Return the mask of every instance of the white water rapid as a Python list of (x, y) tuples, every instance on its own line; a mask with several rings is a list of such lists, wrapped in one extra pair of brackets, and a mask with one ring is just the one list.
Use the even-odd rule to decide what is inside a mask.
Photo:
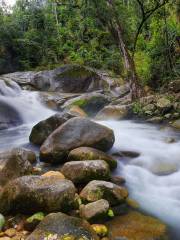
[[(115, 134), (116, 142), (111, 152), (115, 153), (119, 151), (132, 151), (140, 153), (139, 157), (130, 160), (128, 159), (120, 160), (116, 174), (124, 176), (127, 182), (127, 186), (131, 197), (137, 201), (140, 205), (141, 209), (159, 218), (169, 225), (175, 235), (173, 239), (180, 240), (180, 140), (180, 134), (169, 129), (161, 129), (156, 126), (128, 121), (110, 121), (101, 123), (113, 129)], [(175, 138), (175, 143), (167, 143), (169, 138)]]

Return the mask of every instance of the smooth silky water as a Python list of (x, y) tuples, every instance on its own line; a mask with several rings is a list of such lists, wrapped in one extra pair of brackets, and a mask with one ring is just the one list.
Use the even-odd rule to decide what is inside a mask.
[[(131, 198), (135, 199), (139, 203), (142, 210), (159, 218), (168, 224), (174, 235), (172, 240), (180, 240), (180, 140), (179, 142), (180, 137), (179, 133), (167, 128), (160, 129), (160, 127), (143, 123), (139, 123), (127, 120), (128, 121), (105, 121), (99, 123), (106, 125), (114, 130), (116, 140), (111, 152), (112, 153), (123, 151), (134, 151), (140, 153), (139, 158), (119, 160), (118, 168), (115, 173), (116, 175), (120, 175), (125, 177)], [(41, 120), (46, 118), (53, 114), (54, 112), (48, 109), (41, 104), (37, 93), (35, 92), (22, 91), (16, 86), (11, 87), (9, 90), (8, 87), (0, 86), (0, 90), (3, 89), (0, 93), (0, 100), (5, 101), (19, 113), (23, 121), (23, 124), (19, 126), (0, 131), (0, 151), (20, 146), (32, 147), (28, 139), (32, 126)], [(166, 143), (170, 137), (175, 139), (175, 143)]]

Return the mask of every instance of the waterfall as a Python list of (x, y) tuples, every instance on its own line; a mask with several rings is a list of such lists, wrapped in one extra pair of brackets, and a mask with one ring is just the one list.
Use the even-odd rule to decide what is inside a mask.
[(12, 81), (6, 80), (0, 80), (0, 139), (0, 149), (7, 149), (13, 147), (20, 146), (28, 143), (28, 137), (32, 127), (35, 124), (41, 120), (45, 119), (55, 113), (49, 109), (42, 105), (40, 101), (38, 92), (32, 92), (21, 89), (18, 84)]

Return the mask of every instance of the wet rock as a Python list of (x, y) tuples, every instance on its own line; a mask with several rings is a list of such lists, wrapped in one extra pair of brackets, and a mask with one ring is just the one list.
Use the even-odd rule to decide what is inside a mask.
[(61, 213), (52, 213), (48, 215), (44, 218), (44, 219), (38, 226), (35, 230), (27, 239), (28, 240), (43, 240), (47, 238), (48, 239), (59, 239), (66, 240), (64, 239), (72, 240), (76, 239), (87, 240), (98, 240), (98, 237), (93, 229), (89, 224), (89, 223), (84, 220), (75, 217), (71, 217)]
[(126, 181), (123, 177), (119, 176), (112, 176), (111, 178), (111, 182), (117, 185), (122, 186), (124, 184), (125, 184)]
[(1, 213), (0, 216), (0, 231), (1, 231), (5, 223), (5, 219), (3, 215)]
[(102, 199), (95, 202), (91, 203), (90, 203), (86, 205), (81, 205), (80, 208), (80, 216), (85, 219), (92, 222), (95, 221), (101, 220), (107, 218), (107, 213), (109, 209), (109, 204), (107, 200)]
[(108, 230), (107, 226), (106, 226), (102, 224), (92, 224), (91, 226), (97, 234), (98, 236), (102, 238), (103, 237), (107, 236), (108, 232)]
[(180, 128), (180, 119), (178, 119), (170, 124), (172, 125), (170, 126), (174, 127), (174, 128), (179, 130)]
[(117, 161), (107, 154), (99, 150), (93, 148), (87, 147), (80, 147), (75, 149), (74, 149), (69, 153), (68, 158), (69, 161), (73, 161), (90, 160), (103, 160), (107, 162), (111, 170), (117, 167)]
[(171, 102), (168, 98), (164, 97), (162, 97), (158, 99), (156, 104), (159, 109), (161, 109), (161, 111), (165, 111), (169, 110), (172, 106)]
[(36, 227), (44, 218), (45, 216), (43, 212), (40, 212), (33, 214), (31, 217), (27, 218), (24, 224), (24, 228), (28, 231), (32, 232)]
[(93, 202), (98, 200), (103, 199), (107, 200), (111, 206), (116, 205), (123, 203), (128, 196), (128, 193), (126, 189), (110, 182), (102, 181), (98, 181), (94, 180), (87, 184), (83, 190), (81, 191), (80, 196), (84, 201)]
[(101, 160), (90, 160), (86, 161), (74, 161), (65, 163), (63, 167), (61, 169), (62, 173), (64, 174), (66, 178), (74, 182), (75, 183), (86, 183), (92, 180), (108, 180), (110, 177), (110, 172), (108, 164), (105, 161)]
[(47, 162), (56, 163), (65, 162), (69, 153), (71, 150), (81, 146), (94, 147), (100, 150), (105, 151), (109, 150), (113, 146), (115, 138), (112, 130), (106, 127), (85, 118), (76, 117), (69, 120), (54, 131), (46, 140), (43, 144), (40, 149), (40, 156), (41, 160)]
[(79, 117), (87, 117), (87, 113), (82, 109), (78, 106), (72, 106), (69, 110), (68, 112), (73, 115)]
[(116, 206), (112, 206), (111, 209), (111, 210), (113, 213), (113, 217), (116, 216), (118, 216), (126, 214), (128, 211), (129, 210), (128, 207), (127, 203), (122, 203), (124, 204), (120, 204)]
[(110, 119), (118, 120), (122, 119), (128, 116), (128, 108), (125, 104), (124, 107), (122, 104), (121, 106), (115, 105), (109, 105), (105, 107), (101, 110), (101, 111), (97, 113), (96, 118), (98, 120), (112, 120)]
[(170, 90), (176, 93), (180, 92), (180, 79), (176, 79), (178, 80), (171, 81), (168, 86), (169, 90)]
[(92, 203), (88, 203), (87, 205), (81, 205), (80, 208), (80, 216), (85, 219), (89, 221), (98, 221), (98, 220), (107, 218), (107, 213), (109, 209), (109, 204), (107, 200), (102, 199)]
[(54, 115), (50, 117), (45, 120), (41, 121), (38, 123), (33, 127), (29, 137), (30, 142), (34, 143), (32, 144), (40, 145), (44, 142), (51, 133), (60, 126), (68, 120), (74, 117), (72, 114), (66, 113), (63, 112), (63, 113), (54, 114)]
[(61, 172), (57, 171), (49, 171), (45, 173), (41, 176), (46, 177), (56, 177), (60, 179), (65, 179), (65, 177)]
[(0, 211), (3, 213), (7, 213), (11, 211), (21, 213), (32, 213), (41, 211), (46, 212), (61, 211), (65, 212), (69, 210), (73, 207), (76, 189), (71, 181), (54, 177), (48, 178), (50, 177), (34, 176), (24, 176), (9, 182), (4, 188), (0, 196)]
[(115, 239), (140, 240), (167, 240), (169, 239), (167, 233), (167, 227), (163, 223), (156, 219), (152, 217), (144, 215), (135, 211), (132, 211), (128, 213), (128, 214), (117, 217), (110, 221), (106, 224), (108, 226), (109, 234), (109, 235), (111, 239)]
[(9, 151), (5, 151), (0, 153), (0, 185), (4, 185), (5, 184), (9, 181), (18, 177), (31, 174), (32, 170), (32, 165), (30, 164), (36, 161), (36, 155), (31, 151), (26, 149), (20, 148), (15, 148)]
[(163, 117), (160, 117), (156, 116), (158, 117), (153, 117), (146, 120), (147, 122), (152, 123), (158, 123), (156, 124), (162, 123), (163, 119)]
[(109, 103), (109, 98), (103, 94), (94, 92), (92, 93), (87, 93), (72, 99), (68, 100), (63, 106), (63, 108), (70, 108), (73, 106), (77, 106), (84, 110), (87, 114), (93, 116), (101, 109), (106, 105)]
[(140, 156), (140, 153), (131, 151), (119, 151), (121, 152), (116, 152), (112, 154), (115, 156), (129, 158), (136, 158)]

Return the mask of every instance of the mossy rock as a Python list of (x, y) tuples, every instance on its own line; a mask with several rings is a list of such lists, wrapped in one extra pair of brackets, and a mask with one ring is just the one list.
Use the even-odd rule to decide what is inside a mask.
[(91, 93), (87, 93), (72, 99), (68, 100), (63, 106), (63, 108), (65, 108), (69, 109), (73, 106), (77, 106), (84, 110), (88, 115), (93, 116), (99, 111), (106, 105), (110, 102), (109, 98), (103, 94), (99, 93), (93, 92)]
[(126, 199), (128, 196), (128, 191), (124, 188), (110, 182), (104, 181), (97, 181), (95, 180), (88, 183), (81, 192), (80, 195), (81, 199), (88, 202), (93, 202), (98, 200), (103, 199), (107, 200), (109, 202), (110, 206), (115, 206), (124, 203)]
[(110, 221), (106, 224), (108, 226), (110, 239), (123, 238), (127, 239), (128, 240), (169, 240), (168, 236), (167, 229), (166, 225), (157, 219), (149, 216), (147, 216), (135, 211), (132, 211), (127, 214), (119, 217), (117, 217)]
[(51, 213), (45, 217), (35, 230), (27, 239), (28, 240), (80, 240), (98, 240), (98, 237), (93, 229), (88, 222), (79, 218), (67, 216), (67, 215), (60, 213)]
[(3, 214), (7, 214), (11, 212), (20, 213), (30, 214), (35, 213), (40, 211), (47, 212), (52, 212), (61, 211), (65, 212), (69, 211), (74, 207), (75, 195), (76, 191), (75, 187), (71, 181), (64, 179), (60, 179), (56, 176), (48, 177), (36, 176), (30, 175), (32, 176), (23, 176), (11, 181), (4, 187), (2, 192), (0, 195), (0, 210)]
[(74, 149), (69, 153), (68, 158), (69, 161), (75, 161), (92, 160), (104, 160), (109, 165), (110, 169), (113, 169), (117, 167), (117, 161), (107, 154), (99, 150), (93, 148), (87, 147), (80, 147), (75, 149)]

